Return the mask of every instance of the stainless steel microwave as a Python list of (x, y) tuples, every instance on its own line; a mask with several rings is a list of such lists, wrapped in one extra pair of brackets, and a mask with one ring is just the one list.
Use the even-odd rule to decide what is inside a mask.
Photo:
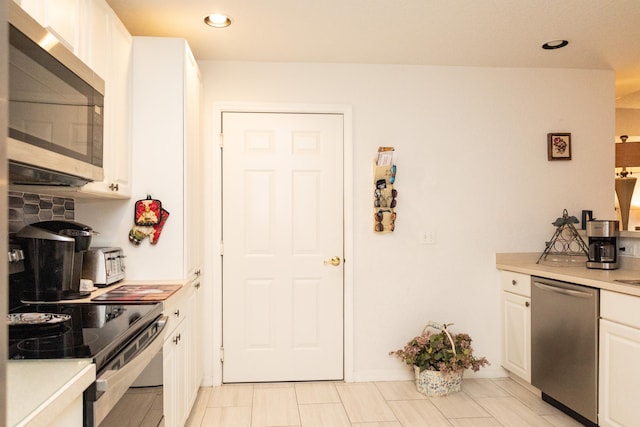
[(103, 179), (103, 151), (104, 81), (60, 42), (47, 30), (41, 26), (14, 2), (8, 1), (9, 23), (9, 119), (7, 148), (10, 184), (30, 184), (76, 186)]

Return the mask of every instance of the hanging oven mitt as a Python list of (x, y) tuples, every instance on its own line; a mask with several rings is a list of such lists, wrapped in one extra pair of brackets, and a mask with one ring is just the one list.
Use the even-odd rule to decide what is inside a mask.
[(146, 238), (152, 234), (154, 230), (152, 226), (142, 226), (134, 225), (129, 233), (129, 239), (133, 244), (138, 245)]
[(161, 213), (161, 219), (159, 223), (159, 224), (152, 226), (152, 233), (149, 235), (150, 243), (155, 245), (157, 242), (160, 236), (162, 229), (163, 228), (165, 223), (169, 216), (169, 212), (162, 208)]
[(134, 225), (129, 233), (129, 240), (136, 245), (139, 245), (145, 238), (149, 237), (151, 243), (156, 244), (169, 213), (163, 209), (161, 201), (156, 199), (152, 199), (148, 194), (146, 199), (139, 200), (135, 202), (134, 211)]

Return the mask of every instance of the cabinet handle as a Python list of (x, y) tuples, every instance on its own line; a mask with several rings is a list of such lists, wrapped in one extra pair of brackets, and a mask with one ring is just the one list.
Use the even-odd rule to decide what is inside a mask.
[(518, 282), (516, 281), (518, 280), (512, 279), (512, 285), (515, 286), (516, 286)]
[(119, 184), (115, 183), (115, 184), (113, 183), (111, 184), (110, 184), (108, 188), (113, 191), (119, 191)]
[(181, 334), (178, 334), (173, 340), (174, 343), (177, 344), (178, 344), (178, 343), (181, 339)]
[(180, 311), (178, 308), (174, 313), (175, 316), (178, 317), (180, 316)]
[(526, 301), (528, 302), (525, 302), (525, 307), (529, 307), (530, 306), (530, 302)]

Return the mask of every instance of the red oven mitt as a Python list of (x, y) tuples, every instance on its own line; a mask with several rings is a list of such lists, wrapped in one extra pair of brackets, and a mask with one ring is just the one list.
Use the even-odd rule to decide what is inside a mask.
[(161, 218), (160, 223), (151, 227), (153, 230), (151, 234), (149, 235), (150, 243), (155, 245), (157, 242), (160, 236), (162, 229), (163, 228), (165, 223), (169, 216), (169, 212), (164, 209), (162, 209), (161, 214)]

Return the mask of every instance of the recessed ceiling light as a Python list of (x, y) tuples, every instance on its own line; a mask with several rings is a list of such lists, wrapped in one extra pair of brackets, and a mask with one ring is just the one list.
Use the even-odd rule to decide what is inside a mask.
[(560, 49), (568, 45), (570, 43), (566, 40), (558, 39), (556, 40), (548, 41), (542, 45), (542, 48), (546, 50)]
[(217, 28), (221, 28), (228, 27), (232, 22), (230, 18), (226, 15), (219, 13), (214, 13), (209, 15), (204, 18), (204, 22), (208, 25)]

